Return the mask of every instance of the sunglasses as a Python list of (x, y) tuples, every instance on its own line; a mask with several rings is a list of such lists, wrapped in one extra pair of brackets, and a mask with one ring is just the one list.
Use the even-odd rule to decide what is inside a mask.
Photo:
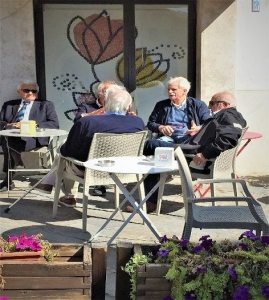
[(34, 89), (22, 89), (22, 90), (24, 93), (28, 93), (32, 92), (34, 94), (38, 93), (38, 90)]
[(223, 103), (227, 103), (224, 101), (216, 101), (210, 100), (209, 102), (209, 106), (212, 106), (216, 104)]

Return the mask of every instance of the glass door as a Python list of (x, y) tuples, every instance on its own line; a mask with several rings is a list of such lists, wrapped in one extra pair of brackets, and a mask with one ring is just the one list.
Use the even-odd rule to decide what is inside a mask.
[(135, 54), (136, 74), (136, 89), (133, 93), (136, 108), (139, 116), (141, 116), (146, 123), (150, 114), (152, 111), (156, 102), (162, 100), (167, 99), (167, 93), (166, 84), (170, 77), (182, 76), (188, 78), (188, 5), (166, 5), (135, 5), (135, 23), (137, 35), (135, 42), (136, 50)]

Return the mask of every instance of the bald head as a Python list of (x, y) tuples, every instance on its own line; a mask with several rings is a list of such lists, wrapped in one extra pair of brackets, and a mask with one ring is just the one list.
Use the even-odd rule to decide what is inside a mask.
[(227, 91), (222, 91), (224, 92), (219, 92), (213, 95), (209, 103), (209, 107), (213, 112), (216, 111), (227, 108), (232, 107), (233, 107), (236, 105), (236, 101), (234, 95), (231, 93)]

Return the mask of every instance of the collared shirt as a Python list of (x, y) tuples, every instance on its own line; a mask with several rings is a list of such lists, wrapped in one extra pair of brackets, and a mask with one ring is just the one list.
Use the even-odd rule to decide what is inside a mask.
[(31, 111), (32, 106), (34, 101), (27, 101), (23, 99), (22, 98), (21, 103), (19, 107), (18, 111), (22, 108), (24, 100), (25, 101), (30, 103), (26, 106), (26, 110), (24, 116), (22, 120), (24, 121), (28, 121), (29, 119), (30, 109)]

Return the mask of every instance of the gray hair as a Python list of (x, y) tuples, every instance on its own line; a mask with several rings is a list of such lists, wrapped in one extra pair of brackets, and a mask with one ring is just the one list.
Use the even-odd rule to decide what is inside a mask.
[(122, 86), (117, 85), (113, 85), (107, 89), (106, 93), (105, 108), (106, 112), (119, 113), (123, 114), (127, 113), (128, 110), (132, 102), (132, 98), (131, 96), (126, 89)]
[(26, 80), (21, 81), (18, 85), (17, 88), (18, 92), (19, 91), (23, 85), (28, 85), (32, 84), (30, 85), (35, 85), (38, 92), (39, 90), (39, 86), (34, 80), (30, 80), (28, 79)]
[(182, 77), (174, 77), (170, 78), (170, 79), (167, 84), (168, 86), (172, 84), (176, 84), (179, 88), (185, 89), (187, 92), (188, 93), (191, 87), (191, 84), (186, 78)]

